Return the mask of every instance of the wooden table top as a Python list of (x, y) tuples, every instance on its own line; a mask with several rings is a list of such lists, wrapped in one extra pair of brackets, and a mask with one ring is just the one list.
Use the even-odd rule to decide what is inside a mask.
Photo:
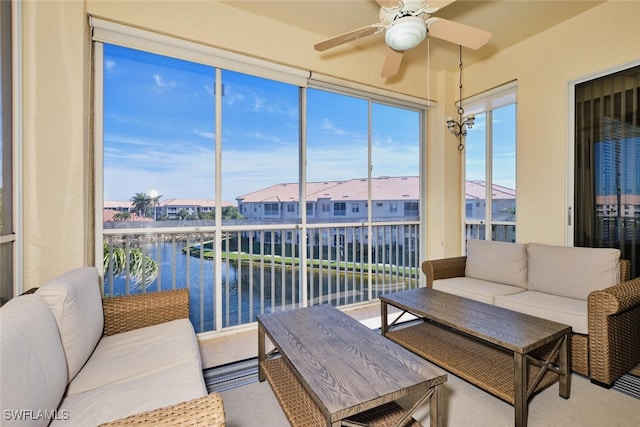
[(289, 363), (293, 371), (327, 418), (333, 422), (395, 400), (417, 391), (424, 391), (446, 381), (446, 373), (399, 345), (383, 337), (334, 307), (327, 304), (305, 308), (260, 315), (258, 321), (270, 339)]
[(571, 331), (571, 327), (567, 325), (499, 307), (440, 291), (429, 288), (419, 288), (380, 296), (381, 301), (423, 317), (440, 323), (475, 337), (518, 353), (525, 354), (549, 342), (557, 339)]

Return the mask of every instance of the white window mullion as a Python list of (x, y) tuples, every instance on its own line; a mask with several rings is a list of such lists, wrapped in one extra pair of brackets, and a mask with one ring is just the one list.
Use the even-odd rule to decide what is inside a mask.
[(215, 330), (221, 330), (223, 323), (223, 316), (222, 273), (223, 269), (222, 258), (222, 240), (223, 236), (222, 227), (222, 154), (222, 101), (223, 91), (222, 70), (216, 67), (215, 88), (215, 193), (215, 236), (214, 243), (215, 247), (214, 252), (214, 282), (213, 287), (215, 294)]
[(307, 148), (306, 139), (306, 126), (307, 88), (300, 88), (299, 93), (299, 116), (300, 130), (299, 139), (300, 143), (299, 154), (299, 181), (300, 185), (299, 196), (299, 206), (300, 224), (301, 222), (299, 247), (300, 255), (300, 278), (299, 282), (300, 290), (300, 306), (304, 307), (308, 306), (307, 267), (308, 247), (307, 238), (308, 226), (307, 228), (306, 181), (306, 152)]
[(485, 200), (486, 200), (485, 207), (485, 218), (486, 222), (485, 237), (486, 240), (492, 240), (492, 224), (493, 220), (492, 216), (493, 210), (492, 208), (493, 204), (492, 192), (493, 186), (493, 126), (492, 111), (490, 110), (486, 112), (486, 152), (485, 150), (486, 158), (486, 172), (485, 189), (486, 193)]
[(104, 98), (103, 94), (104, 78), (104, 60), (103, 53), (104, 47), (103, 43), (93, 43), (94, 67), (93, 85), (94, 93), (94, 100), (93, 104), (94, 114), (93, 129), (94, 151), (94, 172), (93, 176), (94, 182), (94, 213), (95, 253), (95, 264), (102, 278), (104, 274), (103, 232), (103, 221), (104, 199), (103, 190), (104, 186), (103, 175), (103, 158), (104, 142), (103, 138), (104, 132), (103, 122), (104, 110)]

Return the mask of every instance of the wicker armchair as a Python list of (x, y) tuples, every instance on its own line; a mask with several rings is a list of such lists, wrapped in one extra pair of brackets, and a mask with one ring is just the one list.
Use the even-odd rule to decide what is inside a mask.
[[(104, 322), (104, 332), (105, 336), (179, 319), (189, 317), (189, 296), (188, 289), (174, 290), (105, 298), (103, 300)], [(206, 396), (168, 407), (131, 416), (101, 425), (104, 426), (144, 425), (165, 426), (225, 426), (225, 415), (221, 396), (215, 392)]]
[[(571, 350), (571, 370), (588, 377), (595, 383), (605, 386), (611, 386), (616, 379), (640, 362), (640, 345), (638, 339), (640, 335), (640, 277), (630, 280), (630, 261), (620, 259), (620, 284), (590, 293), (588, 297), (588, 335), (576, 333), (572, 334), (570, 346)], [(433, 287), (434, 280), (465, 276), (466, 256), (457, 257), (423, 262), (422, 268), (427, 280), (427, 287)]]

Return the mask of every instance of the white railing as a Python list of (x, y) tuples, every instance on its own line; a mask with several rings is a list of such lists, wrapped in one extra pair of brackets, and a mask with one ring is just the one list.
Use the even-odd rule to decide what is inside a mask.
[(418, 287), (420, 278), (419, 222), (356, 224), (307, 224), (303, 230), (300, 225), (223, 226), (220, 238), (220, 250), (216, 251), (216, 227), (109, 229), (103, 230), (105, 256), (104, 293), (111, 295), (127, 294), (189, 287), (191, 303), (191, 319), (198, 332), (216, 331), (233, 326), (255, 322), (257, 314), (326, 303), (337, 306), (342, 306), (375, 300), (380, 294)]
[[(506, 242), (515, 242), (515, 231), (516, 227), (514, 222), (504, 222), (494, 221), (491, 225), (491, 240)], [(467, 220), (465, 226), (465, 240), (477, 239), (484, 240), (486, 237), (486, 229), (487, 225), (484, 221), (476, 220)]]

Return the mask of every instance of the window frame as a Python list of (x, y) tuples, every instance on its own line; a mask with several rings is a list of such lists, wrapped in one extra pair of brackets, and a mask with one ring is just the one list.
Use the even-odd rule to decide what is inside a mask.
[[(484, 240), (493, 240), (493, 234), (492, 229), (493, 225), (514, 225), (514, 242), (517, 229), (517, 214), (515, 221), (499, 221), (493, 220), (493, 206), (492, 191), (494, 183), (492, 171), (493, 167), (493, 111), (513, 104), (515, 109), (514, 117), (515, 123), (514, 144), (516, 169), (514, 179), (515, 181), (517, 174), (517, 81), (512, 81), (503, 85), (470, 97), (464, 100), (464, 107), (467, 115), (472, 114), (477, 116), (484, 113), (486, 117), (485, 142), (485, 218), (480, 220), (467, 220), (466, 181), (467, 150), (465, 148), (462, 163), (461, 216), (462, 220), (461, 229), (462, 247), (466, 248), (467, 235), (466, 230), (467, 224), (485, 225)], [(517, 192), (516, 194), (516, 207), (517, 205)], [(479, 202), (475, 202), (479, 207)]]
[[(327, 77), (305, 71), (192, 42), (127, 26), (90, 16), (91, 35), (94, 57), (94, 131), (93, 136), (95, 169), (94, 174), (95, 218), (102, 218), (104, 181), (102, 176), (103, 160), (103, 94), (104, 44), (108, 43), (216, 67), (216, 94), (222, 94), (222, 70), (229, 70), (296, 85), (300, 88), (300, 103), (305, 106), (306, 88), (313, 88), (366, 99), (370, 110), (373, 103), (414, 110), (420, 115), (417, 123), (419, 130), (416, 143), (419, 153), (420, 194), (425, 195), (426, 158), (426, 126), (427, 108), (435, 104), (422, 99)], [(215, 226), (197, 227), (202, 231), (205, 227), (217, 232), (226, 228), (219, 220), (222, 207), (220, 184), (221, 156), (216, 155), (215, 201), (216, 209)], [(301, 155), (299, 160), (300, 174), (300, 189), (299, 200), (306, 200), (305, 162)], [(216, 152), (220, 151), (219, 141), (221, 141), (220, 128), (222, 110), (216, 103)], [(306, 204), (299, 204), (299, 226), (304, 233), (307, 229)], [(305, 125), (305, 115), (301, 113), (300, 151), (304, 153), (306, 148)], [(105, 234), (104, 223), (95, 220), (95, 238), (99, 242)], [(301, 301), (307, 302), (305, 280), (306, 272), (301, 270)], [(96, 264), (101, 270), (103, 257), (101, 245), (95, 245)], [(426, 231), (426, 208), (421, 210), (420, 227)], [(425, 258), (426, 242), (422, 239), (419, 250), (419, 258)], [(214, 259), (216, 276), (220, 274), (220, 256)], [(328, 211), (321, 219), (334, 215), (330, 202), (326, 202)], [(216, 287), (214, 297), (218, 302), (222, 300), (220, 287)], [(216, 328), (221, 327), (222, 323), (217, 317), (214, 322)], [(420, 201), (422, 207), (426, 206), (426, 195)], [(370, 212), (367, 223), (373, 224)], [(371, 130), (369, 130), (369, 146), (371, 147)], [(218, 284), (222, 278), (217, 276), (215, 280)], [(154, 232), (154, 228), (148, 228), (147, 232)], [(215, 97), (218, 104), (221, 95)], [(424, 283), (422, 275), (419, 280)], [(315, 211), (319, 213), (317, 205)]]
[[(0, 24), (2, 43), (1, 54), (3, 58), (1, 75), (2, 93), (2, 101), (1, 113), (3, 117), (2, 123), (3, 159), (3, 182), (7, 181), (9, 188), (7, 200), (3, 200), (3, 204), (7, 201), (10, 205), (2, 209), (8, 209), (7, 219), (10, 223), (8, 227), (0, 233), (0, 247), (9, 247), (10, 269), (2, 279), (3, 286), (8, 286), (1, 291), (10, 298), (23, 292), (24, 288), (23, 283), (22, 232), (23, 228), (22, 211), (22, 194), (18, 191), (22, 186), (22, 133), (23, 125), (22, 104), (23, 100), (22, 83), (22, 68), (23, 60), (22, 37), (22, 2), (12, 2), (1, 2)], [(7, 146), (8, 150), (4, 151)]]

